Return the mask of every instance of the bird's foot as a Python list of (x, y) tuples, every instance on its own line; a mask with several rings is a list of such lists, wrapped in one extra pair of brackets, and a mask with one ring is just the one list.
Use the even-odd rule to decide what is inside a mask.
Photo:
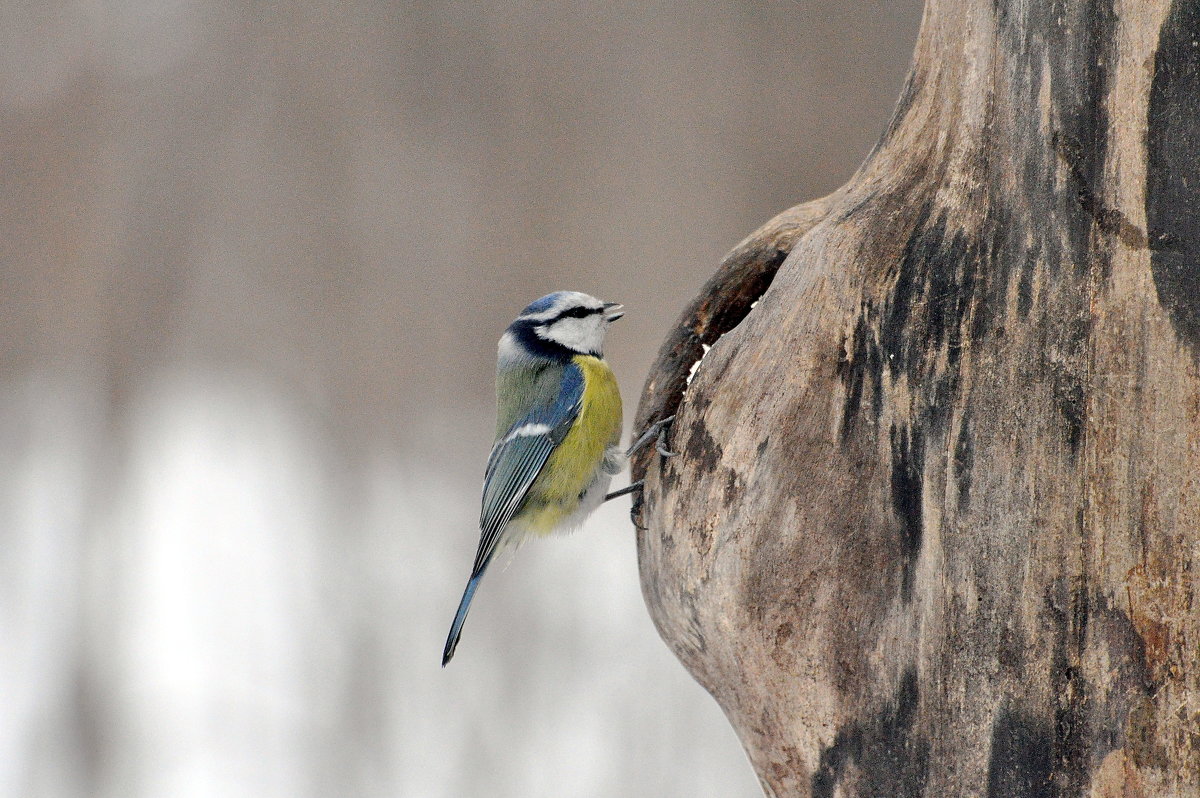
[[(676, 416), (672, 415), (655, 422), (649, 426), (625, 453), (626, 458), (631, 458), (645, 447), (651, 440), (655, 440), (655, 450), (663, 457), (673, 457), (679, 454), (666, 449), (665, 438), (668, 429)], [(626, 487), (609, 493), (605, 497), (604, 502), (641, 490), (644, 486), (644, 480), (639, 480)]]
[(678, 452), (674, 452), (667, 449), (665, 443), (665, 437), (671, 421), (674, 417), (670, 417), (664, 421), (666, 422), (659, 428), (656, 440), (656, 450), (659, 455), (666, 458), (678, 456)]
[(676, 416), (672, 415), (652, 423), (626, 452), (626, 457), (630, 458), (640, 451), (653, 439), (656, 443), (656, 450), (662, 457), (671, 457), (677, 454), (666, 449), (664, 439), (667, 431)]

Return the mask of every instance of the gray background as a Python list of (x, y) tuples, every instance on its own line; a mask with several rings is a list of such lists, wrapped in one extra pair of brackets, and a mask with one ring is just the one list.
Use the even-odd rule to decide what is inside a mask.
[(554, 289), (579, 289), (628, 306), (608, 348), (631, 415), (647, 368), (668, 326), (732, 244), (780, 209), (831, 190), (849, 176), (882, 131), (901, 85), (920, 17), (919, 2), (503, 3), (273, 3), (129, 0), (114, 3), (5, 3), (0, 33), (0, 682), (0, 796), (751, 796), (758, 788), (735, 738), (715, 706), (658, 640), (641, 601), (626, 499), (603, 508), (577, 535), (532, 546), (485, 580), (452, 667), (438, 668), (442, 642), (474, 553), (480, 476), (492, 434), (491, 382), (496, 337), (523, 304)]

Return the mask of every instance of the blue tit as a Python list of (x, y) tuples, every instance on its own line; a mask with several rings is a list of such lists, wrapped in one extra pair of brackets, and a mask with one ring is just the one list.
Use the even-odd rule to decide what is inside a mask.
[(602, 349), (608, 325), (623, 315), (618, 304), (604, 302), (583, 293), (563, 291), (546, 295), (526, 307), (499, 339), (496, 378), (497, 406), (496, 438), (485, 471), (480, 522), (480, 539), (472, 570), (447, 639), (441, 663), (444, 667), (454, 654), (468, 610), (483, 573), (499, 552), (519, 547), (525, 540), (575, 528), (604, 500), (611, 477), (624, 467), (625, 456), (618, 447), (622, 425), (622, 404), (615, 376), (603, 358)]

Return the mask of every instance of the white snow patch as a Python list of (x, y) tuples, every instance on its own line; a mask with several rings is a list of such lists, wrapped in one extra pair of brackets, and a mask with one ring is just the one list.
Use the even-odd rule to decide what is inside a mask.
[(702, 351), (701, 357), (694, 362), (691, 366), (686, 381), (685, 388), (690, 385), (698, 369), (704, 358), (711, 349), (712, 347), (709, 345), (701, 343)]

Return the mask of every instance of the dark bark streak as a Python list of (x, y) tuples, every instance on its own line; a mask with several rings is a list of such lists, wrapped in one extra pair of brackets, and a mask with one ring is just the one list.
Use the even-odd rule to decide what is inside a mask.
[(1080, 205), (1102, 231), (1107, 235), (1114, 236), (1131, 249), (1144, 249), (1148, 246), (1147, 233), (1132, 223), (1124, 213), (1118, 209), (1107, 207), (1093, 189), (1080, 167), (1082, 157), (1080, 144), (1074, 140), (1055, 135), (1051, 140), (1056, 153), (1069, 172), (1072, 186), (1076, 193), (1076, 198)]
[(1200, 4), (1190, 0), (1176, 0), (1162, 28), (1150, 93), (1146, 209), (1153, 274), (1159, 301), (1168, 314), (1179, 338), (1190, 345), (1194, 357), (1200, 357), (1200, 156), (1200, 47), (1195, 43), (1200, 33)]
[[(1009, 705), (997, 715), (992, 732), (987, 795), (991, 798), (1030, 796), (1037, 798), (1071, 798), (1086, 794), (1091, 776), (1108, 753), (1127, 745), (1126, 720), (1155, 690), (1143, 657), (1144, 647), (1127, 615), (1101, 594), (1092, 593), (1085, 583), (1071, 588), (1061, 579), (1047, 591), (1044, 602), (1045, 616), (1055, 635), (1050, 674), (1050, 707), (1041, 707), (1020, 696), (1013, 697)], [(1090, 651), (1101, 650), (1102, 660), (1115, 669), (1108, 690), (1104, 692), (1084, 676), (1084, 661)]]
[(1004, 709), (997, 717), (993, 727), (986, 798), (1053, 798), (1057, 794), (1052, 790), (1051, 773), (1054, 766), (1051, 725), (1046, 720)]
[(959, 422), (957, 436), (954, 446), (952, 480), (957, 483), (957, 512), (964, 513), (969, 510), (970, 494), (972, 479), (972, 469), (974, 461), (974, 448), (970, 425), (970, 413), (966, 412)]
[(1053, 790), (1050, 794), (1056, 796), (1082, 795), (1092, 764), (1092, 747), (1091, 721), (1094, 711), (1094, 691), (1082, 672), (1090, 618), (1089, 605), (1090, 596), (1086, 587), (1068, 592), (1061, 582), (1047, 599), (1055, 633), (1054, 646), (1051, 662), (1050, 685), (1053, 702), (1051, 751), (1053, 755)]
[(893, 427), (891, 431), (892, 462), (891, 467), (891, 492), (894, 511), (901, 525), (901, 548), (902, 560), (901, 590), (904, 601), (911, 601), (915, 566), (921, 549), (923, 530), (923, 500), (924, 442), (919, 433)]
[(840, 786), (849, 781), (850, 787), (841, 794), (898, 798), (916, 798), (923, 794), (928, 777), (930, 748), (928, 740), (917, 730), (920, 699), (918, 680), (915, 670), (909, 669), (904, 673), (896, 693), (874, 718), (852, 723), (839, 730), (832, 744), (821, 752), (818, 766), (811, 779), (812, 798), (833, 798)]

